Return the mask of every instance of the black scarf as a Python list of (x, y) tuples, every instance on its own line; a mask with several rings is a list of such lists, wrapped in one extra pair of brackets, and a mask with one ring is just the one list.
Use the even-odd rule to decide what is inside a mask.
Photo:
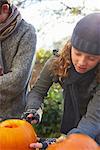
[(80, 87), (88, 89), (90, 85), (93, 81), (95, 77), (96, 67), (93, 69), (83, 74), (78, 73), (73, 66), (73, 64), (69, 70), (69, 77), (68, 77), (63, 80), (64, 85), (63, 89), (64, 87), (63, 97), (64, 95), (64, 111), (62, 121), (61, 128), (61, 132), (65, 134), (73, 128), (77, 126), (78, 123), (82, 116), (80, 116), (79, 105), (80, 94), (78, 90), (79, 86)]

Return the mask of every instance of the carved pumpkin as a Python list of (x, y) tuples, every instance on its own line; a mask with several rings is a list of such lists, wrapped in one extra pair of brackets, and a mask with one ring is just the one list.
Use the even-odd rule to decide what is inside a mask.
[(100, 150), (97, 148), (99, 148), (98, 144), (91, 138), (88, 136), (81, 134), (71, 134), (62, 141), (61, 142), (55, 143), (51, 145), (48, 145), (50, 146), (46, 149), (49, 150)]
[(0, 150), (30, 150), (29, 145), (30, 143), (35, 142), (36, 142), (37, 137), (35, 132), (31, 124), (30, 124), (24, 120), (14, 119), (9, 119), (11, 120), (7, 120), (0, 123)]

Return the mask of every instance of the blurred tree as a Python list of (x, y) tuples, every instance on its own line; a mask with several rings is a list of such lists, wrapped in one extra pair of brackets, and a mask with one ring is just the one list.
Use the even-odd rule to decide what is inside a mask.
[(13, 0), (13, 4), (14, 2), (17, 6), (21, 6), (24, 7), (25, 3), (27, 2), (31, 3), (35, 1), (43, 1), (41, 0)]
[[(80, 7), (71, 7), (67, 5), (67, 1), (65, 2), (59, 2), (65, 7), (65, 11), (70, 10), (70, 14), (71, 13), (75, 15), (82, 14), (82, 11), (85, 7), (85, 2), (86, 0), (81, 1), (83, 2), (83, 5)], [(13, 4), (14, 2), (19, 8), (19, 6), (24, 7), (25, 7), (25, 5), (28, 1), (28, 4), (31, 4), (33, 2), (40, 1), (40, 2), (44, 0), (13, 0)], [(54, 9), (55, 13), (56, 13), (60, 14), (60, 16), (62, 11), (64, 11), (62, 9), (60, 10), (61, 12), (56, 12)]]

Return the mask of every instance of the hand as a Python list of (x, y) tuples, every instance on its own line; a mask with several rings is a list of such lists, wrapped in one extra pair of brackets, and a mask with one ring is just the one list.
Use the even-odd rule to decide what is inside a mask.
[(26, 120), (27, 121), (31, 123), (31, 124), (35, 124), (39, 123), (39, 115), (38, 114), (34, 114), (30, 113), (32, 114), (27, 115)]
[(57, 144), (58, 142), (62, 142), (66, 137), (66, 135), (65, 134), (61, 134), (61, 136), (56, 139)]
[(30, 148), (36, 148), (43, 149), (43, 150), (47, 148), (50, 144), (52, 144), (56, 142), (57, 143), (62, 141), (67, 137), (65, 136), (67, 135), (63, 134), (58, 138), (46, 138), (48, 139), (42, 138), (38, 138), (37, 141), (39, 142), (35, 143), (31, 143), (30, 146)]
[(48, 139), (42, 138), (38, 138), (38, 142), (36, 143), (32, 143), (30, 144), (30, 148), (39, 148), (40, 150), (40, 148), (44, 150), (45, 149), (49, 146), (48, 145), (52, 144), (56, 142), (56, 138), (46, 138)]
[(35, 124), (40, 123), (42, 116), (42, 112), (43, 114), (41, 107), (37, 110), (35, 109), (29, 109), (25, 112), (22, 114), (21, 118), (26, 120), (27, 121), (32, 124)]

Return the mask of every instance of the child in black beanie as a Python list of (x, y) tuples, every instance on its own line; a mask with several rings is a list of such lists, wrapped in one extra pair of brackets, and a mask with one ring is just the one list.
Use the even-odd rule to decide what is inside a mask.
[[(33, 88), (30, 92), (28, 96), (28, 100), (25, 113), (24, 113), (26, 118), (33, 118), (31, 123), (37, 123), (35, 117), (38, 113), (38, 117), (41, 116), (38, 110), (40, 109), (45, 95), (46, 96), (49, 89), (53, 82), (57, 82), (61, 85), (63, 90), (64, 104), (64, 108), (61, 126), (61, 133), (68, 135), (74, 133), (82, 133), (90, 136), (100, 144), (100, 13), (93, 13), (84, 17), (77, 23), (75, 27), (72, 35), (71, 40), (66, 43), (63, 49), (49, 59), (45, 65), (41, 73), (39, 78)], [(29, 145), (34, 148), (39, 145), (33, 144)], [(40, 121), (38, 118), (38, 122)]]

